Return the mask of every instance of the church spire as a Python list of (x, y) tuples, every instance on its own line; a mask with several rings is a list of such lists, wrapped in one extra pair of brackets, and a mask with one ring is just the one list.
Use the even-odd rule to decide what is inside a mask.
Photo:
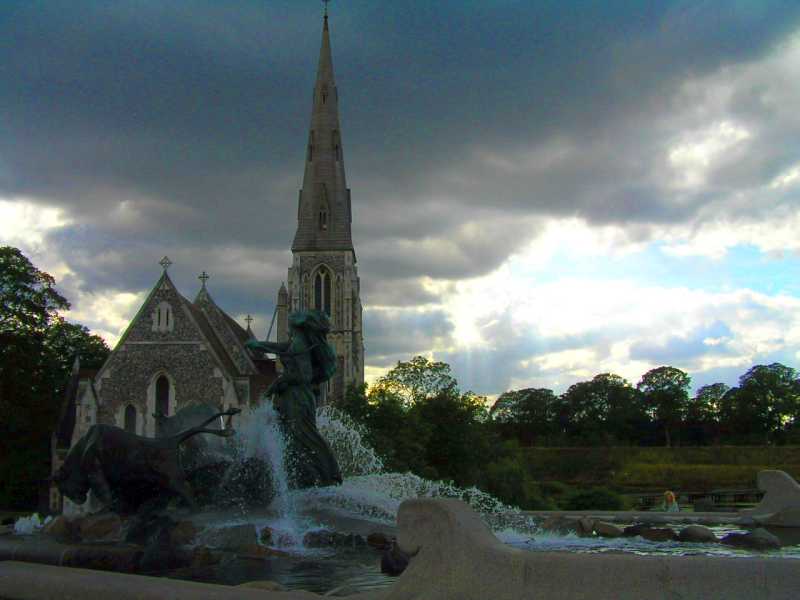
[(353, 250), (351, 235), (351, 217), (350, 192), (346, 183), (338, 110), (338, 96), (334, 75), (327, 10), (323, 20), (322, 38), (313, 97), (311, 121), (306, 154), (306, 161), (302, 188), (300, 192), (298, 211), (298, 226), (292, 247), (293, 252), (302, 251)]

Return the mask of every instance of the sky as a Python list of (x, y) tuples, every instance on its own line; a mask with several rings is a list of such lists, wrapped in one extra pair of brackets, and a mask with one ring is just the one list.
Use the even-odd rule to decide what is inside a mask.
[[(754, 364), (800, 365), (800, 4), (795, 0), (649, 1), (416, 1), (334, 0), (329, 9), (345, 163), (353, 201), (353, 235), (363, 293), (367, 378), (372, 381), (400, 361), (421, 354), (450, 363), (462, 389), (492, 396), (521, 387), (547, 387), (559, 391), (602, 372), (618, 373), (634, 384), (651, 368), (667, 364), (688, 371), (695, 387), (719, 381), (732, 385)], [(171, 257), (170, 274), (183, 294), (193, 299), (207, 270), (212, 297), (239, 322), (252, 313), (259, 338), (266, 336), (278, 289), (289, 268), (322, 23), (322, 3), (316, 0), (45, 0), (0, 2), (0, 244), (18, 246), (40, 268), (52, 274), (73, 307), (65, 316), (115, 343), (161, 273), (160, 258)]]

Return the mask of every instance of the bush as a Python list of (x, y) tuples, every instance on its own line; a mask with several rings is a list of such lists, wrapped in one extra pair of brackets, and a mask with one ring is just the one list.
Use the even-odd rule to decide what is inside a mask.
[[(654, 464), (639, 463), (628, 465), (614, 477), (614, 484), (629, 489), (679, 489), (687, 491), (710, 491), (714, 489), (734, 487), (751, 488), (755, 486), (757, 473), (762, 470), (772, 468), (766, 465), (736, 465), (732, 464), (716, 465)], [(781, 469), (796, 477), (800, 474), (800, 465), (782, 465)]]
[(566, 510), (625, 510), (627, 507), (625, 498), (619, 494), (607, 488), (601, 487), (596, 487), (576, 492), (566, 498), (562, 506)]

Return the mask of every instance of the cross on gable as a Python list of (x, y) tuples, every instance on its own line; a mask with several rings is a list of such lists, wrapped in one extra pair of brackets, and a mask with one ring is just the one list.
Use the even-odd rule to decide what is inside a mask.
[(327, 17), (328, 15), (328, 5), (330, 1), (331, 0), (322, 0), (324, 4), (324, 16)]
[(248, 314), (245, 319), (244, 319), (247, 324), (247, 328), (250, 329), (250, 324), (255, 320)]
[(167, 256), (164, 256), (159, 263), (162, 267), (165, 272), (172, 264), (173, 264)]
[(202, 283), (202, 288), (206, 288), (206, 284), (207, 280), (211, 277), (204, 271), (198, 276), (199, 281), (200, 279)]

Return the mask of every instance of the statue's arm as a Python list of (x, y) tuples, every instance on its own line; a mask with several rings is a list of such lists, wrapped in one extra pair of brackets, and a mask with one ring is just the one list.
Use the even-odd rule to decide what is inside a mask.
[(248, 340), (245, 344), (246, 347), (254, 350), (258, 350), (275, 354), (279, 354), (286, 353), (290, 346), (290, 341), (282, 342), (273, 342), (252, 340)]

